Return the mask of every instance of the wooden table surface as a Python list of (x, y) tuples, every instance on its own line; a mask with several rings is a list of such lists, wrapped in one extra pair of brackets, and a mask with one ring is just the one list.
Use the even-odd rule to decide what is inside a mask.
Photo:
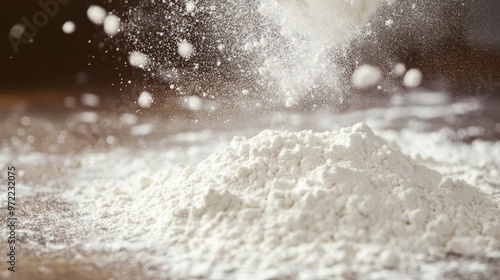
[[(75, 226), (83, 222), (76, 206), (57, 196), (59, 192), (71, 186), (65, 185), (65, 170), (56, 159), (43, 165), (28, 166), (23, 168), (36, 168), (37, 172), (26, 171), (19, 185), (42, 185), (46, 182), (51, 182), (49, 187), (38, 193), (23, 194), (19, 199), (16, 211), (20, 221), (30, 221), (18, 229), (18, 239), (16, 273), (6, 272), (6, 265), (2, 258), (1, 279), (62, 279), (66, 280), (77, 279), (147, 279), (151, 269), (145, 271), (142, 263), (131, 263), (126, 260), (113, 260), (113, 254), (105, 251), (89, 253), (83, 247), (57, 250), (42, 251), (32, 248), (43, 248), (44, 244), (60, 243), (64, 245), (64, 240), (76, 234), (90, 237), (93, 233), (90, 227), (87, 232), (74, 232)], [(72, 88), (67, 89), (41, 89), (24, 92), (9, 91), (0, 94), (0, 117), (2, 121), (0, 133), (0, 144), (11, 147), (11, 155), (8, 159), (15, 163), (17, 159), (31, 153), (42, 153), (58, 155), (74, 155), (86, 151), (106, 151), (112, 148), (105, 142), (98, 138), (84, 137), (76, 131), (70, 131), (76, 128), (65, 120), (69, 119), (77, 112), (93, 110), (106, 118), (118, 118), (108, 107), (90, 108), (66, 108), (62, 105), (66, 96), (73, 93)], [(126, 147), (142, 146), (146, 143), (152, 143), (169, 133), (203, 128), (206, 123), (202, 125), (181, 121), (177, 127), (171, 126), (162, 133), (144, 137), (141, 141), (118, 135), (118, 144)], [(30, 132), (39, 140), (26, 150), (18, 150), (11, 143), (11, 138), (17, 136), (21, 121), (24, 116), (29, 116), (31, 123)], [(500, 276), (500, 259), (486, 258), (471, 259), (449, 256), (450, 259), (460, 259), (465, 262), (476, 260), (489, 266), (489, 273), (474, 275), (475, 279)], [(178, 108), (171, 108), (171, 110), (159, 109), (150, 114), (145, 113), (142, 117), (153, 120), (173, 118), (180, 115), (189, 119), (191, 113)], [(69, 134), (66, 145), (57, 145), (51, 148), (50, 143), (57, 143), (55, 131), (66, 130)], [(234, 112), (229, 111), (224, 114), (216, 116), (209, 114), (203, 116), (213, 124), (225, 119)], [(469, 275), (460, 274), (458, 271), (451, 274), (448, 279), (468, 279)], [(240, 125), (260, 125), (249, 120), (245, 123), (240, 119), (232, 120)], [(1, 256), (5, 256), (6, 246), (2, 235)], [(496, 116), (487, 125), (494, 125), (500, 122), (500, 117)], [(487, 137), (496, 141), (500, 139), (500, 132)], [(2, 171), (11, 162), (0, 162)], [(5, 203), (4, 203), (1, 212), (3, 222), (5, 213)], [(63, 178), (58, 181), (54, 184), (54, 177)], [(35, 242), (37, 246), (27, 245)], [(246, 115), (243, 119), (249, 119)]]

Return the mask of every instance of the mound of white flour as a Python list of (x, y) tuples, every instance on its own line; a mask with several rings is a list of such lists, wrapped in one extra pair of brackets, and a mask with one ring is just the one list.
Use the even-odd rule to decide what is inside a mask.
[(190, 264), (208, 264), (212, 267), (220, 266), (263, 270), (267, 268), (292, 268), (296, 269), (337, 268), (349, 265), (371, 265), (389, 267), (404, 266), (415, 261), (417, 256), (438, 256), (449, 252), (468, 255), (482, 254), (500, 249), (500, 210), (498, 204), (476, 189), (461, 181), (444, 178), (438, 173), (414, 162), (410, 158), (391, 148), (386, 141), (376, 135), (363, 123), (337, 131), (318, 133), (311, 132), (263, 131), (252, 139), (236, 138), (222, 152), (213, 154), (196, 166), (190, 166), (154, 177), (140, 179), (140, 191), (114, 188), (114, 196), (97, 208), (103, 224), (114, 225), (127, 232), (130, 239), (150, 239), (152, 244), (165, 250), (174, 260), (188, 260)]

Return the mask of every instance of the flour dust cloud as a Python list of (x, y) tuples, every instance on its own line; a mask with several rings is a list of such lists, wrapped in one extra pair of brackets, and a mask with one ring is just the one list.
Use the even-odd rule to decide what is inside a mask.
[[(127, 13), (120, 19), (114, 15), (107, 15), (103, 8), (93, 5), (88, 10), (89, 19), (96, 24), (104, 24), (105, 33), (112, 36), (123, 30), (124, 35), (117, 43), (133, 53), (141, 53), (150, 58), (149, 65), (130, 63), (144, 69), (146, 76), (153, 78), (166, 89), (171, 89), (180, 95), (198, 95), (204, 98), (223, 100), (252, 98), (264, 101), (268, 104), (295, 106), (305, 100), (320, 100), (330, 94), (328, 100), (343, 99), (339, 86), (340, 72), (333, 57), (339, 55), (338, 48), (363, 31), (377, 9), (391, 5), (394, 1), (379, 0), (375, 1), (333, 1), (319, 0), (299, 1), (295, 0), (281, 1), (266, 0), (258, 1), (206, 1), (150, 1), (130, 7)], [(242, 91), (254, 93), (250, 95), (241, 95)]]

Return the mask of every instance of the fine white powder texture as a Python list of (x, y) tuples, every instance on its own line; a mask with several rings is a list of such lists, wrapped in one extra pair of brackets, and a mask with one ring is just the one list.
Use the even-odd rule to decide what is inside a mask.
[(352, 82), (355, 87), (360, 89), (367, 88), (377, 85), (382, 78), (382, 71), (377, 67), (370, 65), (364, 64), (355, 70), (352, 76)]
[[(263, 80), (268, 80), (276, 87), (271, 90), (284, 94), (287, 107), (300, 103), (300, 99), (310, 94), (315, 95), (319, 90), (328, 93), (335, 92), (338, 86), (340, 75), (338, 67), (332, 58), (333, 50), (361, 33), (363, 29), (369, 22), (375, 12), (384, 5), (389, 5), (395, 2), (390, 0), (358, 0), (354, 1), (342, 0), (283, 0), (277, 1), (261, 0), (258, 9), (261, 16), (259, 20), (269, 22), (279, 30), (279, 34), (271, 34), (263, 33), (253, 38), (263, 37), (267, 43), (265, 47), (251, 49), (256, 61), (262, 63), (256, 67)], [(370, 81), (353, 81), (360, 87), (368, 87), (380, 80), (379, 73), (373, 70), (368, 73)], [(250, 50), (247, 46), (261, 46), (260, 40), (253, 42), (248, 42), (243, 49)]]
[(179, 55), (185, 59), (189, 59), (193, 54), (194, 52), (194, 48), (192, 44), (185, 40), (183, 40), (179, 43), (178, 47), (178, 51)]
[[(389, 267), (407, 266), (422, 256), (440, 256), (446, 253), (470, 254), (483, 254), (500, 249), (500, 205), (463, 181), (450, 179), (416, 163), (376, 135), (364, 123), (336, 131), (317, 133), (311, 132), (263, 131), (252, 139), (236, 138), (222, 152), (213, 154), (195, 166), (172, 168), (162, 173), (138, 178), (137, 188), (114, 186), (110, 189), (90, 191), (96, 204), (96, 227), (110, 231), (127, 232), (127, 240), (142, 242), (146, 239), (157, 248), (164, 248), (171, 259), (173, 271), (177, 268), (185, 275), (197, 274), (189, 269), (198, 266), (264, 270), (274, 268), (287, 270), (329, 268), (335, 274), (347, 274), (346, 265), (371, 265)], [(175, 265), (187, 261), (189, 265)]]
[[(350, 41), (360, 35), (372, 34), (371, 24), (379, 9), (388, 9), (396, 0), (261, 0), (255, 1), (236, 0), (223, 2), (184, 1), (185, 7), (171, 8), (177, 4), (166, 1), (143, 1), (122, 17), (122, 21), (113, 21), (111, 31), (119, 30), (122, 34), (117, 40), (125, 39), (127, 47), (120, 46), (120, 49), (141, 49), (148, 58), (148, 63), (132, 64), (150, 72), (153, 77), (168, 82), (173, 90), (182, 95), (196, 93), (203, 95), (210, 94), (195, 84), (205, 79), (199, 75), (206, 75), (213, 85), (227, 82), (227, 76), (238, 82), (229, 91), (239, 93), (243, 89), (251, 89), (256, 93), (251, 97), (261, 99), (258, 104), (278, 104), (293, 107), (316, 99), (324, 102), (329, 99), (343, 101), (344, 96), (338, 90), (343, 86), (345, 70), (337, 58), (344, 57)], [(139, 11), (151, 11), (146, 18)], [(223, 96), (218, 88), (213, 96)], [(92, 22), (100, 23), (100, 17)], [(207, 75), (203, 69), (209, 69)]]
[(359, 29), (366, 25), (372, 15), (378, 8), (384, 4), (392, 4), (396, 0), (306, 0), (280, 0), (274, 1), (262, 0), (259, 9), (261, 13), (267, 16), (273, 16), (275, 20), (281, 28), (281, 34), (286, 37), (298, 37), (305, 36), (316, 43), (323, 42), (326, 46), (347, 40), (359, 32)]

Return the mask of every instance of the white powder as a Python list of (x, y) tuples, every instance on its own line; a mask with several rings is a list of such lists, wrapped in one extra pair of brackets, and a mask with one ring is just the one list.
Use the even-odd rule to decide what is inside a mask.
[(154, 125), (149, 123), (144, 123), (146, 124), (137, 125), (130, 128), (130, 135), (135, 136), (145, 136), (151, 134), (154, 130)]
[(190, 1), (186, 2), (186, 6), (185, 6), (187, 14), (188, 13), (193, 13), (196, 9), (196, 3), (193, 1)]
[(203, 100), (200, 98), (196, 96), (189, 96), (184, 99), (185, 107), (187, 107), (189, 110), (196, 111), (201, 109), (203, 105)]
[(95, 5), (91, 5), (88, 9), (87, 11), (87, 15), (90, 21), (93, 23), (97, 25), (102, 25), (107, 13), (105, 9), (99, 6)]
[(150, 108), (153, 103), (153, 99), (150, 93), (146, 91), (142, 91), (140, 95), (137, 102), (138, 102), (139, 106), (143, 108)]
[(370, 65), (364, 64), (366, 65), (362, 65), (355, 70), (352, 76), (352, 82), (355, 87), (360, 89), (367, 88), (377, 85), (382, 78), (382, 71), (377, 67)]
[[(148, 69), (153, 77), (162, 77), (166, 67), (183, 74), (175, 82), (174, 90), (181, 94), (184, 88), (193, 87), (190, 81), (198, 79), (200, 73), (199, 69), (207, 69), (213, 84), (226, 82), (229, 73), (236, 78), (235, 87), (239, 87), (236, 91), (251, 87), (262, 93), (253, 96), (261, 100), (260, 104), (296, 106), (305, 101), (330, 99), (344, 83), (343, 70), (338, 58), (343, 55), (346, 45), (352, 39), (366, 31), (375, 12), (382, 7), (392, 4), (395, 0), (291, 0), (227, 1), (214, 5), (202, 1), (184, 0), (177, 9), (172, 9), (168, 1), (153, 2), (147, 1), (129, 10), (128, 18), (123, 18), (123, 25), (127, 26), (123, 38), (127, 39), (127, 46), (134, 47), (140, 45), (142, 50), (147, 50), (150, 57)], [(152, 11), (148, 17), (137, 14), (142, 10)], [(181, 62), (171, 56), (174, 52), (186, 60)], [(166, 38), (180, 41), (176, 44), (166, 43)], [(200, 63), (191, 58), (195, 55), (204, 58)], [(198, 48), (193, 43), (199, 40), (204, 43)], [(202, 91), (197, 88), (194, 94), (203, 95)], [(162, 30), (162, 26), (172, 26)], [(200, 21), (204, 23), (203, 27), (199, 26)]]
[(194, 53), (194, 47), (192, 44), (185, 40), (182, 40), (178, 45), (178, 54), (185, 59), (189, 59)]
[(81, 95), (81, 103), (87, 106), (91, 107), (95, 107), (99, 106), (100, 102), (100, 97), (94, 94), (90, 93), (85, 93)]
[(295, 97), (291, 97), (287, 98), (287, 99), (285, 103), (285, 106), (289, 108), (294, 106), (298, 104), (297, 98)]
[(25, 26), (21, 24), (15, 24), (11, 29), (9, 35), (16, 39), (20, 39), (23, 35), (25, 31)]
[[(265, 47), (254, 52), (255, 61), (262, 61), (261, 65), (257, 64), (258, 72), (264, 80), (264, 84), (277, 85), (270, 90), (281, 92), (284, 97), (286, 105), (290, 105), (290, 98), (296, 101), (310, 93), (317, 95), (317, 91), (334, 92), (338, 89), (338, 80), (341, 76), (332, 57), (333, 49), (346, 42), (361, 33), (362, 28), (368, 24), (374, 12), (383, 4), (391, 4), (395, 1), (375, 0), (346, 1), (316, 0), (292, 1), (293, 0), (274, 1), (262, 0), (258, 9), (263, 18), (275, 25), (279, 30), (279, 34), (269, 34), (263, 32), (252, 37), (261, 37), (269, 43)], [(373, 74), (365, 77), (378, 78), (377, 73), (372, 71), (368, 73), (363, 71), (358, 74)], [(373, 78), (371, 83), (366, 84), (358, 80), (354, 83), (361, 87), (368, 86), (373, 83)], [(248, 44), (243, 48), (248, 51), (255, 49), (252, 45)]]
[(26, 116), (23, 116), (20, 121), (22, 122), (20, 123), (24, 126), (30, 126), (31, 122), (31, 121), (30, 117)]
[(104, 29), (105, 33), (109, 36), (113, 36), (117, 35), (120, 31), (120, 18), (117, 16), (112, 14), (107, 16), (106, 17), (104, 20)]
[(249, 42), (248, 42), (243, 46), (243, 50), (248, 51), (249, 51), (253, 48), (253, 44)]
[(131, 66), (141, 68), (145, 68), (149, 63), (149, 61), (148, 56), (138, 51), (134, 51), (129, 54), (129, 62)]
[(73, 21), (67, 21), (63, 24), (62, 28), (63, 32), (67, 34), (71, 34), (75, 31), (76, 27)]
[(136, 114), (130, 113), (124, 113), (122, 114), (121, 114), (119, 119), (122, 124), (129, 125), (129, 126), (134, 125), (138, 122), (138, 117)]
[(407, 70), (405, 64), (401, 63), (397, 63), (394, 67), (393, 69), (393, 73), (397, 76), (403, 76)]
[(92, 124), (97, 123), (99, 120), (99, 115), (95, 112), (87, 111), (79, 114), (78, 117), (79, 121)]
[(222, 270), (262, 271), (272, 268), (284, 271), (314, 269), (323, 273), (349, 275), (346, 266), (371, 265), (389, 267), (404, 267), (410, 265), (422, 256), (435, 256), (450, 252), (467, 255), (482, 254), (500, 249), (500, 210), (498, 204), (476, 189), (463, 182), (443, 177), (438, 173), (416, 163), (406, 156), (390, 147), (385, 140), (377, 136), (363, 123), (337, 131), (318, 133), (309, 132), (265, 131), (250, 139), (236, 137), (224, 151), (212, 155), (195, 166), (169, 169), (165, 172), (139, 178), (136, 186), (93, 187), (93, 200), (96, 204), (96, 226), (126, 233), (127, 239), (154, 243), (156, 248), (168, 248), (170, 271), (180, 277), (201, 275), (215, 277), (212, 273)]
[(415, 69), (411, 69), (405, 74), (403, 82), (406, 87), (413, 88), (419, 87), (423, 79), (423, 75), (420, 70), (413, 68)]

